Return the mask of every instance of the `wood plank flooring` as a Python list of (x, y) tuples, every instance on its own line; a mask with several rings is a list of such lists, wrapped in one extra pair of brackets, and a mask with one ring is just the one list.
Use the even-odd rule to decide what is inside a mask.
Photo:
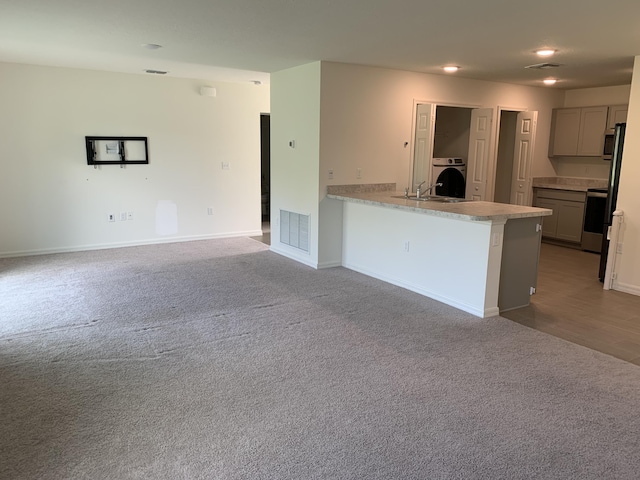
[(531, 306), (502, 313), (501, 315), (518, 323), (613, 356), (640, 366), (640, 297), (612, 290), (604, 291), (598, 279), (599, 255), (554, 245), (542, 243), (541, 250), (537, 289), (531, 300)]

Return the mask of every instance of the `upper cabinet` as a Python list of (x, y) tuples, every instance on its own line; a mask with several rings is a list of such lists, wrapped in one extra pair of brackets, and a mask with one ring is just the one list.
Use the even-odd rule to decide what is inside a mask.
[(628, 105), (614, 105), (609, 107), (607, 126), (607, 130), (614, 130), (616, 123), (626, 123), (628, 109)]
[(549, 150), (549, 157), (566, 156), (601, 156), (603, 151), (604, 136), (608, 120), (608, 106), (603, 106), (553, 109)]

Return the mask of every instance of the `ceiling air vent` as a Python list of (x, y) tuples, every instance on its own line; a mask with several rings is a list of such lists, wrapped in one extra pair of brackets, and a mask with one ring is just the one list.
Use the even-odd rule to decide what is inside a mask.
[(145, 72), (151, 74), (156, 74), (163, 75), (169, 72), (165, 71), (149, 69), (146, 69)]
[(561, 64), (544, 62), (546, 63), (543, 63), (535, 64), (524, 67), (524, 68), (531, 69), (543, 69), (556, 68), (562, 66)]

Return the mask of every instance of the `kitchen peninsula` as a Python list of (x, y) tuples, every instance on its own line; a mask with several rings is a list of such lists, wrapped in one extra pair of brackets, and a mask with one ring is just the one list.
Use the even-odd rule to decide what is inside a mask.
[(504, 311), (528, 305), (531, 289), (536, 287), (541, 218), (553, 212), (547, 209), (486, 202), (457, 201), (445, 202), (435, 200), (423, 201), (403, 197), (402, 193), (395, 192), (395, 184), (370, 185), (328, 186), (327, 201), (342, 202), (343, 219), (342, 232), (342, 266), (408, 289), (481, 317), (490, 317)]

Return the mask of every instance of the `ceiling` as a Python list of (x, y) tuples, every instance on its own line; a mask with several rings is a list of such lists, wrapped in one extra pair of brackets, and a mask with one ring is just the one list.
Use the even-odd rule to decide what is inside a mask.
[[(441, 66), (452, 64), (462, 67), (455, 76), (528, 85), (541, 85), (541, 80), (551, 76), (560, 79), (553, 88), (569, 89), (630, 84), (634, 56), (640, 54), (640, 0), (542, 0), (526, 2), (510, 0), (83, 0), (0, 0), (0, 61), (135, 73), (143, 73), (145, 69), (165, 70), (171, 76), (238, 82), (260, 81), (269, 84), (269, 73), (320, 60), (368, 65), (443, 75)], [(557, 54), (547, 61), (564, 65), (552, 70), (524, 69), (528, 65), (544, 62), (532, 52), (541, 47), (557, 48)], [(144, 49), (141, 44), (158, 44), (164, 47), (156, 50)]]

